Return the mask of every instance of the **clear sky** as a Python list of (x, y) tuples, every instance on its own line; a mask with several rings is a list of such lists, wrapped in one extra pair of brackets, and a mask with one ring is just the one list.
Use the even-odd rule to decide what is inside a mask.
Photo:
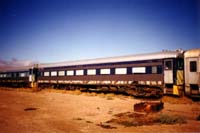
[(163, 49), (174, 50), (180, 48), (185, 49), (199, 48), (200, 46), (199, 40), (200, 36), (200, 0), (116, 0), (0, 0), (0, 60), (6, 61), (13, 60), (26, 60), (35, 61), (43, 63), (85, 59), (124, 55), (162, 51)]

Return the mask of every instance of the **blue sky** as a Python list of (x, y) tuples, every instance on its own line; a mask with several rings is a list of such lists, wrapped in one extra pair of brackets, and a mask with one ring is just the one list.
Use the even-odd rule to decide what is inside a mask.
[(22, 60), (29, 60), (43, 63), (85, 59), (134, 54), (160, 51), (164, 49), (173, 50), (180, 48), (185, 49), (199, 48), (200, 28), (200, 1), (196, 0), (1, 0), (0, 7), (0, 60), (8, 61), (13, 59)]

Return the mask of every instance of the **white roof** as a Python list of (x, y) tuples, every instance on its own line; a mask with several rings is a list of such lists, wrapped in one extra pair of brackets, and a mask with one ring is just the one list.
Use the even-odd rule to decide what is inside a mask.
[(27, 71), (34, 66), (15, 66), (17, 67), (12, 67), (0, 68), (0, 72), (3, 72), (1, 73), (6, 72), (14, 72)]
[(39, 64), (40, 69), (41, 68), (48, 67), (59, 67), (66, 66), (83, 65), (93, 64), (110, 63), (120, 62), (135, 61), (152, 60), (156, 59), (173, 58), (181, 57), (183, 56), (183, 52), (182, 50), (179, 50), (175, 51), (165, 51), (152, 53), (146, 54), (141, 54), (133, 55), (123, 56), (113, 57), (103, 58), (91, 59), (85, 60), (71, 61), (55, 63), (49, 63)]

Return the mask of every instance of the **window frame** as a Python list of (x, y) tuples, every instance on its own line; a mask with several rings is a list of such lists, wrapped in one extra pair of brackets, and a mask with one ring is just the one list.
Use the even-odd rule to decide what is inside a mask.
[[(44, 74), (43, 75), (44, 75), (44, 77), (49, 77), (50, 76), (50, 72), (49, 71), (44, 71)], [(46, 74), (45, 74), (46, 73)], [(47, 73), (48, 73), (48, 74)], [(47, 74), (47, 75), (46, 75)]]
[[(158, 67), (156, 66), (152, 66), (151, 69), (151, 73), (153, 74), (157, 74), (158, 72)], [(155, 68), (155, 72), (154, 70)]]
[[(164, 61), (164, 69), (167, 70), (173, 70), (173, 60), (172, 59), (168, 59)], [(166, 63), (168, 62), (172, 62), (171, 63), (169, 68)]]
[[(189, 68), (190, 72), (197, 72), (197, 61), (190, 61), (189, 64)], [(193, 64), (190, 63), (195, 63), (195, 65)]]
[(58, 72), (56, 71), (51, 71), (51, 75), (52, 77), (56, 77), (58, 74)]
[[(125, 67), (121, 68), (115, 68), (115, 75), (126, 75), (127, 73), (127, 68)], [(120, 72), (120, 70), (125, 70), (125, 72)]]
[(78, 69), (80, 70), (75, 70), (75, 75), (78, 76), (83, 76), (84, 74), (84, 70), (82, 69)]
[(66, 70), (66, 76), (74, 76), (74, 70)]
[[(96, 69), (87, 69), (87, 75), (96, 75), (97, 73), (96, 74)], [(90, 70), (90, 74), (89, 72)], [(94, 70), (94, 74), (93, 72)], [(92, 72), (92, 73), (91, 74), (91, 72)]]
[(25, 72), (20, 72), (19, 75), (19, 77), (27, 77), (27, 73)]
[[(64, 70), (60, 70), (59, 72), (58, 70), (58, 76), (65, 76), (65, 71)], [(61, 74), (61, 72), (62, 72), (62, 73)]]
[(132, 74), (146, 74), (146, 67), (132, 67)]
[(111, 69), (109, 68), (103, 68), (101, 69), (100, 70), (100, 75), (110, 75), (111, 73)]

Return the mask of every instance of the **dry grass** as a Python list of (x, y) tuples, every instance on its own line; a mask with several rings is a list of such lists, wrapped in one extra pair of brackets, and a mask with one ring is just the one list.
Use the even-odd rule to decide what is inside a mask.
[(107, 96), (103, 93), (101, 93), (97, 95), (101, 98), (105, 98)]
[(187, 123), (186, 122), (186, 118), (182, 116), (176, 115), (169, 115), (165, 114), (161, 114), (155, 118), (154, 121), (162, 124), (178, 124), (176, 123), (181, 124)]
[(65, 90), (65, 93), (70, 94), (77, 95), (81, 95), (83, 93), (79, 90)]
[(83, 118), (77, 117), (78, 118), (73, 118), (73, 120), (85, 120)]
[(97, 96), (97, 93), (95, 92), (85, 92), (81, 94), (84, 94), (82, 95), (89, 96)]
[(162, 100), (165, 104), (166, 101), (166, 103), (177, 104), (191, 104), (194, 102), (192, 100), (186, 97), (177, 97), (163, 96)]
[(92, 121), (86, 120), (86, 123), (94, 123)]
[(25, 92), (32, 92), (36, 91), (32, 88), (17, 88), (14, 90), (18, 91)]
[(99, 123), (101, 124), (96, 124), (96, 125), (106, 129), (114, 129), (118, 128), (104, 123)]
[(128, 98), (134, 98), (130, 96), (126, 96), (122, 94), (118, 94), (117, 96), (116, 94), (116, 97), (122, 100), (126, 100)]
[(41, 90), (44, 92), (50, 92), (61, 93), (65, 93), (65, 90), (59, 89), (49, 88), (45, 88)]
[(117, 118), (115, 118), (110, 120), (105, 123), (114, 123), (122, 125), (126, 127), (133, 126), (139, 126), (152, 124), (153, 120), (148, 118), (148, 120), (145, 114), (140, 114), (132, 112), (124, 112), (126, 113), (121, 113), (113, 115)]
[(39, 108), (31, 107), (27, 107), (29, 108), (25, 108), (24, 111), (30, 111), (37, 110)]
[(1, 90), (14, 91), (28, 92), (32, 92), (35, 91), (31, 88), (17, 88), (5, 87), (1, 87)]
[(106, 99), (109, 100), (113, 100), (116, 95), (112, 93), (108, 93), (107, 95), (106, 93)]
[(106, 122), (107, 123), (114, 123), (122, 125), (126, 127), (133, 126), (151, 125), (156, 124), (182, 124), (186, 123), (186, 118), (182, 116), (176, 115), (169, 115), (160, 113), (150, 114), (144, 114), (132, 112), (128, 112), (124, 113), (121, 113), (114, 115), (116, 117)]
[(200, 105), (199, 107), (200, 104), (198, 103), (194, 103), (198, 105), (198, 106), (193, 107), (192, 106), (191, 111), (196, 112), (200, 112)]

